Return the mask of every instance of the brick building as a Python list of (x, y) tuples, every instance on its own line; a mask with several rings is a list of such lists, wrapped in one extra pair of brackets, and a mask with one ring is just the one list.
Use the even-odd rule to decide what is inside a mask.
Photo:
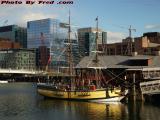
[(1, 26), (0, 29), (0, 38), (8, 39), (13, 42), (19, 43), (23, 48), (27, 48), (27, 29), (19, 26), (17, 25), (10, 25), (6, 26)]
[(128, 38), (122, 40), (122, 42), (109, 44), (99, 44), (99, 50), (103, 51), (103, 54), (108, 55), (132, 55), (132, 53), (135, 53), (141, 55), (152, 55), (159, 54), (160, 48), (160, 33), (156, 32), (151, 32), (147, 33), (144, 33), (143, 36), (134, 38), (134, 39), (128, 37)]
[(21, 45), (18, 43), (11, 41), (8, 39), (0, 38), (0, 49), (8, 49), (21, 48)]

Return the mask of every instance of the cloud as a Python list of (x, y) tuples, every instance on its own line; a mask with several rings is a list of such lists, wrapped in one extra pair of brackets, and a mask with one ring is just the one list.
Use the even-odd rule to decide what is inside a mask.
[(155, 24), (151, 24), (149, 25), (145, 25), (145, 29), (160, 29), (160, 24), (154, 25)]
[(124, 39), (126, 37), (125, 33), (117, 32), (115, 32), (107, 31), (107, 35), (108, 43), (121, 42), (123, 38)]
[(22, 18), (18, 20), (18, 22), (21, 26), (25, 26), (28, 21), (36, 20), (40, 19), (51, 18), (57, 18), (57, 16), (58, 15), (54, 14), (55, 15), (51, 14), (37, 13), (35, 13), (31, 12), (33, 13), (29, 12), (28, 14), (22, 16)]
[(5, 21), (8, 20), (8, 23), (4, 25), (18, 24), (16, 25), (26, 26), (26, 22), (28, 21), (40, 19), (49, 18), (57, 18), (58, 16), (57, 11), (59, 10), (55, 7), (51, 9), (51, 7), (49, 6), (43, 6), (43, 7), (40, 5), (30, 5), (32, 6), (28, 5), (10, 5), (9, 7), (3, 6), (1, 6), (0, 11), (1, 11), (0, 14), (1, 18), (0, 16), (0, 26), (3, 26)]

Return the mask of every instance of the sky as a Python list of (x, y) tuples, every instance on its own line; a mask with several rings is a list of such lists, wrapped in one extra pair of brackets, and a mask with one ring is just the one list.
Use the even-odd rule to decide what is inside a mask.
[[(27, 21), (38, 20), (36, 19), (53, 18), (59, 19), (63, 22), (67, 22), (68, 20), (68, 12), (70, 8), (71, 14), (71, 24), (77, 28), (90, 27), (95, 27), (96, 23), (95, 19), (98, 15), (99, 19), (99, 27), (104, 30), (108, 32), (108, 42), (118, 42), (120, 41), (129, 35), (128, 30), (130, 24), (135, 30), (136, 28), (136, 32), (132, 31), (132, 37), (139, 37), (143, 35), (143, 33), (148, 32), (160, 32), (160, 17), (159, 13), (160, 9), (160, 0), (70, 0), (68, 1), (73, 1), (73, 5), (64, 5), (56, 4), (58, 2), (62, 0), (54, 0), (55, 4), (47, 5), (38, 5), (40, 4), (26, 5), (25, 2), (27, 0), (20, 0), (18, 1), (23, 1), (23, 3), (19, 5), (14, 4), (12, 5), (0, 4), (0, 26), (15, 24), (22, 26), (26, 26)], [(63, 0), (66, 1), (68, 0)]]

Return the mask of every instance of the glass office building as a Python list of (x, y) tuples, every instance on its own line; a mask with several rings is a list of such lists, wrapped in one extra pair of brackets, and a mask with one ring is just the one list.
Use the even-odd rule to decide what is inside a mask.
[(35, 55), (35, 51), (34, 50), (24, 49), (8, 49), (6, 50), (0, 50), (0, 68), (5, 69), (17, 69), (32, 70), (36, 69)]
[[(49, 68), (60, 66), (64, 66), (67, 64), (66, 61), (66, 56), (65, 52), (66, 48), (65, 42), (68, 38), (68, 27), (65, 23), (61, 23), (59, 20), (55, 19), (47, 18), (49, 19), (43, 19), (39, 20), (31, 21), (27, 23), (27, 44), (28, 48), (35, 48), (37, 49), (43, 46), (50, 49), (49, 50), (50, 54), (49, 52), (50, 57), (47, 58), (51, 60), (50, 61)], [(72, 37), (72, 39), (76, 39), (74, 38)], [(37, 53), (39, 53), (38, 51)]]
[(16, 25), (10, 25), (8, 26), (4, 26), (0, 27), (0, 38), (3, 38), (8, 39), (14, 42), (16, 42), (20, 44), (22, 48), (27, 48), (27, 29), (22, 27), (20, 27)]
[[(96, 41), (96, 32), (97, 32), (96, 28), (88, 27), (90, 28), (82, 28), (78, 29), (78, 38), (80, 53), (81, 58), (84, 58), (82, 57), (92, 55), (93, 52), (91, 52), (96, 50), (95, 39)], [(97, 44), (105, 44), (107, 41), (107, 32), (103, 31), (100, 28), (98, 31), (98, 39)]]

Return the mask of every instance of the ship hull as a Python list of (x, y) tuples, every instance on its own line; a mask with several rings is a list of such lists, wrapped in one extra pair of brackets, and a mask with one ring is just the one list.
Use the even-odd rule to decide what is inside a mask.
[(91, 100), (91, 102), (101, 103), (105, 103), (116, 102), (120, 102), (126, 97), (124, 96), (115, 96), (117, 97), (112, 97), (104, 99), (95, 100)]
[(53, 98), (54, 99), (58, 99), (73, 100), (79, 100), (86, 101), (95, 100), (104, 99), (116, 97), (121, 96), (119, 93), (119, 90), (114, 91), (110, 91), (108, 92), (104, 89), (93, 90), (83, 91), (72, 91), (58, 90), (54, 89), (54, 87), (53, 86), (45, 85), (37, 85), (37, 90), (39, 94), (45, 97)]

